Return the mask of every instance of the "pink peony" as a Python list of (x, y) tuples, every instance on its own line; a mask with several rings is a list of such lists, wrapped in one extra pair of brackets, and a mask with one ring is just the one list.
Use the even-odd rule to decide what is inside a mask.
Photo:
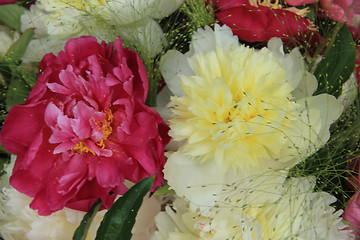
[(345, 208), (344, 214), (342, 216), (344, 220), (348, 221), (351, 228), (348, 228), (353, 230), (353, 234), (356, 236), (355, 240), (360, 240), (360, 192), (356, 192), (351, 198), (348, 202)]
[(313, 23), (293, 12), (286, 9), (282, 9), (280, 5), (273, 5), (272, 7), (260, 5), (255, 6), (248, 0), (235, 0), (231, 1), (223, 0), (213, 0), (215, 7), (215, 15), (221, 24), (225, 24), (231, 28), (234, 34), (238, 36), (240, 40), (251, 42), (258, 42), (267, 41), (273, 37), (280, 37), (285, 42), (292, 45), (301, 45), (308, 41), (317, 42), (319, 39), (318, 33), (314, 29)]
[(137, 53), (122, 47), (121, 39), (116, 40), (114, 45), (98, 44), (94, 37), (86, 36), (69, 40), (65, 46), (65, 51), (60, 52), (57, 56), (48, 53), (39, 64), (39, 77), (26, 102), (11, 109), (0, 134), (0, 141), (9, 152), (16, 154), (17, 158), (10, 183), (17, 190), (34, 198), (29, 207), (39, 210), (39, 215), (48, 215), (65, 207), (87, 211), (97, 198), (101, 198), (105, 207), (109, 209), (116, 195), (123, 194), (127, 189), (123, 181), (137, 182), (143, 178), (156, 174), (153, 190), (163, 182), (164, 148), (170, 139), (167, 133), (169, 129), (157, 112), (145, 104), (148, 88), (148, 80), (145, 68)]

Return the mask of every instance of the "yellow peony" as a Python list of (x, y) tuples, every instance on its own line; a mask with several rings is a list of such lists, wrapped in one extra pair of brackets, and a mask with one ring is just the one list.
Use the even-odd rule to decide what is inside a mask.
[(175, 95), (171, 99), (169, 106), (172, 112), (170, 120), (171, 134), (174, 140), (184, 142), (179, 151), (196, 158), (202, 163), (209, 161), (215, 161), (224, 172), (231, 168), (237, 171), (266, 167), (271, 168), (284, 168), (294, 165), (323, 145), (329, 138), (329, 125), (340, 116), (341, 107), (337, 100), (332, 96), (325, 94), (317, 96), (311, 96), (316, 88), (316, 78), (305, 70), (303, 60), (297, 49), (286, 55), (279, 49), (283, 46), (279, 39), (270, 39), (270, 49), (266, 48), (257, 50), (229, 41), (231, 31), (226, 26), (222, 27), (216, 25), (214, 31), (209, 28), (202, 30), (195, 34), (190, 48), (190, 52), (184, 55), (176, 52), (170, 52), (164, 57), (162, 71), (170, 89), (174, 89)]

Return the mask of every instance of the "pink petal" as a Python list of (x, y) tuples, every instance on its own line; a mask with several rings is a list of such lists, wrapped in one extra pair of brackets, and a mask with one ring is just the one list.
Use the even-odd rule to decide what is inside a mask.
[(55, 127), (57, 123), (58, 116), (63, 115), (63, 113), (56, 105), (51, 102), (47, 105), (44, 116), (45, 122), (49, 127)]
[(96, 54), (103, 55), (105, 54), (104, 47), (97, 43), (97, 39), (95, 37), (89, 36), (83, 36), (77, 38), (71, 39), (66, 43), (65, 48), (65, 52), (67, 56), (71, 63), (75, 65), (79, 64), (79, 62), (91, 55)]
[(97, 162), (96, 177), (98, 182), (100, 186), (105, 187), (113, 187), (117, 186), (119, 182), (123, 182), (119, 175), (119, 171), (116, 164), (115, 163), (111, 158), (100, 158)]
[(46, 85), (52, 92), (66, 95), (69, 95), (73, 92), (71, 91), (67, 88), (62, 85), (61, 85), (57, 83), (47, 83)]
[(6, 150), (14, 154), (19, 155), (24, 155), (26, 151), (28, 146), (33, 142), (34, 136), (38, 135), (45, 126), (44, 116), (44, 112), (46, 107), (46, 102), (40, 102), (34, 105), (16, 105), (11, 108), (3, 126), (0, 133), (0, 142)]
[(68, 142), (64, 142), (58, 145), (56, 145), (58, 146), (54, 149), (53, 154), (56, 154), (64, 152), (71, 149), (73, 147), (74, 147), (75, 144), (69, 141)]

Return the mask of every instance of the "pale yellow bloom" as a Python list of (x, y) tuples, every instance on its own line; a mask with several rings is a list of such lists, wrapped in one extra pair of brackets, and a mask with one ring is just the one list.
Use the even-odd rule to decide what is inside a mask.
[(216, 51), (198, 53), (189, 59), (189, 65), (193, 67), (194, 75), (187, 77), (181, 76), (181, 86), (185, 95), (181, 97), (173, 97), (170, 105), (173, 109), (174, 118), (170, 122), (172, 136), (177, 140), (187, 139), (187, 143), (182, 149), (189, 155), (199, 156), (203, 162), (214, 158), (225, 170), (229, 168), (245, 169), (261, 165), (264, 159), (271, 159), (272, 155), (281, 156), (280, 147), (286, 144), (290, 147), (292, 146), (284, 132), (291, 124), (291, 120), (298, 118), (297, 105), (294, 101), (290, 101), (293, 88), (286, 79), (287, 70), (283, 68), (280, 62), (272, 56), (271, 52), (265, 49), (259, 52), (243, 46), (233, 49), (228, 47), (215, 49)]
[(173, 114), (170, 120), (171, 135), (175, 141), (185, 141), (180, 150), (187, 155), (198, 158), (200, 162), (213, 161), (225, 172), (230, 168), (240, 171), (256, 168), (286, 168), (294, 165), (315, 151), (329, 139), (329, 125), (340, 116), (341, 107), (335, 97), (326, 94), (312, 96), (317, 84), (314, 76), (305, 70), (303, 59), (297, 49), (286, 55), (282, 52), (282, 42), (278, 39), (269, 41), (270, 47), (257, 50), (237, 44), (230, 41), (228, 45), (223, 38), (230, 39), (229, 30), (226, 26), (220, 27), (216, 25), (214, 31), (207, 29), (194, 34), (190, 52), (184, 55), (174, 52), (170, 52), (164, 57), (162, 70), (166, 82), (175, 95), (171, 99), (169, 106)]

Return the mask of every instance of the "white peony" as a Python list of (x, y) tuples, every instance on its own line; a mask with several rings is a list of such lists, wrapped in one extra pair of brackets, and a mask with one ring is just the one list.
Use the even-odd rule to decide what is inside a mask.
[[(279, 186), (276, 193), (280, 196), (275, 202), (271, 199), (266, 199), (267, 193), (263, 198), (263, 204), (253, 205), (243, 205), (237, 201), (229, 200), (232, 198), (225, 198), (224, 201), (206, 212), (198, 211), (192, 211), (185, 200), (181, 199), (176, 199), (172, 208), (166, 206), (166, 212), (159, 213), (156, 220), (158, 231), (154, 233), (152, 240), (184, 240), (211, 239), (222, 240), (226, 239), (249, 240), (291, 239), (306, 240), (310, 239), (325, 240), (350, 239), (350, 232), (341, 230), (345, 227), (340, 216), (342, 211), (335, 212), (335, 209), (330, 206), (336, 199), (328, 193), (322, 192), (313, 192), (314, 182), (314, 178), (293, 178), (289, 179)], [(233, 195), (235, 196), (239, 189), (233, 189)], [(249, 197), (253, 193), (249, 192)]]
[[(36, 211), (29, 208), (29, 205), (32, 199), (29, 197), (19, 192), (12, 188), (3, 188), (2, 198), (3, 208), (0, 214), (0, 233), (5, 240), (23, 240), (27, 239), (32, 240), (61, 240), (72, 239), (74, 232), (85, 214), (84, 212), (74, 210), (66, 208), (49, 216), (39, 216)], [(87, 239), (95, 239), (97, 229), (106, 211), (100, 211), (96, 216), (88, 233)]]
[(161, 51), (166, 42), (165, 37), (159, 24), (155, 19), (160, 19), (165, 17), (174, 12), (183, 2), (183, 0), (107, 0), (89, 0), (85, 1), (81, 0), (72, 1), (64, 0), (38, 0), (36, 4), (31, 6), (30, 10), (25, 12), (21, 18), (23, 31), (30, 27), (35, 27), (35, 43), (31, 43), (23, 59), (25, 61), (39, 61), (47, 53), (52, 52), (55, 54), (62, 48), (68, 39), (84, 35), (93, 35), (101, 41), (112, 42), (120, 36), (126, 41), (135, 45), (137, 49), (148, 56), (153, 57)]

